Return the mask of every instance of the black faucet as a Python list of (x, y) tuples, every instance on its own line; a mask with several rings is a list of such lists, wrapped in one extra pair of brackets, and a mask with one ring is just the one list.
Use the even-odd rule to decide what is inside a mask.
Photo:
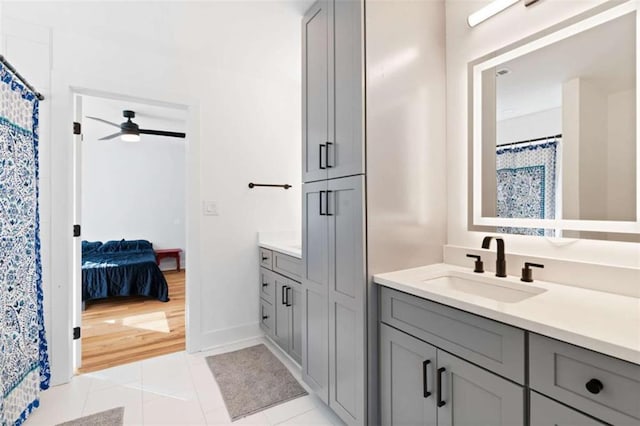
[(504, 244), (504, 240), (502, 238), (487, 236), (483, 238), (482, 247), (484, 249), (489, 249), (490, 243), (493, 237), (495, 238), (497, 245), (496, 274), (494, 274), (498, 277), (506, 277), (506, 265)]

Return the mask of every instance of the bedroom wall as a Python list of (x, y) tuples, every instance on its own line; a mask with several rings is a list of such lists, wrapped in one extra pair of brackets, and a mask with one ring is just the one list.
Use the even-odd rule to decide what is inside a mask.
[[(155, 249), (175, 248), (186, 249), (185, 220), (186, 195), (185, 168), (185, 140), (148, 135), (143, 135), (140, 142), (134, 143), (123, 142), (118, 138), (107, 141), (97, 140), (102, 137), (114, 133), (117, 129), (96, 121), (83, 118), (81, 222), (84, 240), (99, 241), (126, 239), (145, 239), (151, 241)], [(94, 116), (118, 123), (123, 121), (122, 109), (133, 109), (137, 115), (134, 120), (141, 128), (186, 132), (185, 111), (155, 107), (129, 102), (82, 96), (82, 117)], [(161, 264), (161, 269), (173, 269), (176, 261), (169, 259)]]
[[(192, 184), (187, 188), (188, 224), (187, 247), (191, 247), (187, 261), (189, 312), (189, 350), (195, 350), (261, 334), (258, 327), (257, 258), (257, 231), (300, 229), (300, 107), (301, 91), (300, 52), (300, 20), (310, 1), (176, 2), (36, 2), (4, 1), (3, 24), (9, 20), (38, 25), (51, 33), (51, 89), (44, 91), (51, 109), (51, 132), (47, 142), (51, 147), (51, 221), (51, 277), (47, 316), (51, 322), (50, 343), (54, 384), (64, 382), (72, 376), (70, 359), (71, 234), (71, 157), (72, 87), (97, 90), (147, 99), (192, 105), (197, 120), (191, 130), (197, 137), (200, 152), (194, 157), (187, 146), (187, 173)], [(289, 183), (295, 186), (289, 190), (249, 190), (247, 185), (249, 181)], [(219, 216), (203, 216), (201, 210), (203, 201), (217, 201)], [(29, 67), (23, 67), (23, 74), (30, 75)]]

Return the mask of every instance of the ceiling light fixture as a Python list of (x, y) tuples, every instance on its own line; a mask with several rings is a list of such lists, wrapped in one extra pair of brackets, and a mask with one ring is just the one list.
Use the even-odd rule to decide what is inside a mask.
[(491, 17), (501, 12), (519, 1), (520, 0), (494, 0), (494, 1), (485, 6), (476, 12), (468, 16), (468, 24), (471, 28), (477, 25)]
[(138, 142), (140, 141), (140, 137), (139, 134), (131, 133), (122, 133), (121, 136), (121, 140), (125, 142)]

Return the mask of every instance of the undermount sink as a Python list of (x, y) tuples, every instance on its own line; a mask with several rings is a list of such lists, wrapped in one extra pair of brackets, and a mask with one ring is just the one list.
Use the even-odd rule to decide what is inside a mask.
[[(527, 285), (523, 285), (510, 282), (499, 283), (493, 282), (494, 278), (484, 278), (479, 280), (451, 274), (430, 279), (424, 281), (427, 285), (468, 294), (500, 302), (509, 303), (516, 303), (535, 296), (545, 292), (547, 289)], [(495, 278), (496, 281), (501, 278)]]

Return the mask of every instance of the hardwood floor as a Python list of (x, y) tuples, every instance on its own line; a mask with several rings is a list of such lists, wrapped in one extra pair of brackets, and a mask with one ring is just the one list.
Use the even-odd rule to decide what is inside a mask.
[(78, 373), (91, 372), (185, 349), (185, 271), (164, 271), (168, 284), (170, 301), (165, 303), (150, 298), (134, 297), (101, 300), (88, 303), (82, 317), (82, 363)]

